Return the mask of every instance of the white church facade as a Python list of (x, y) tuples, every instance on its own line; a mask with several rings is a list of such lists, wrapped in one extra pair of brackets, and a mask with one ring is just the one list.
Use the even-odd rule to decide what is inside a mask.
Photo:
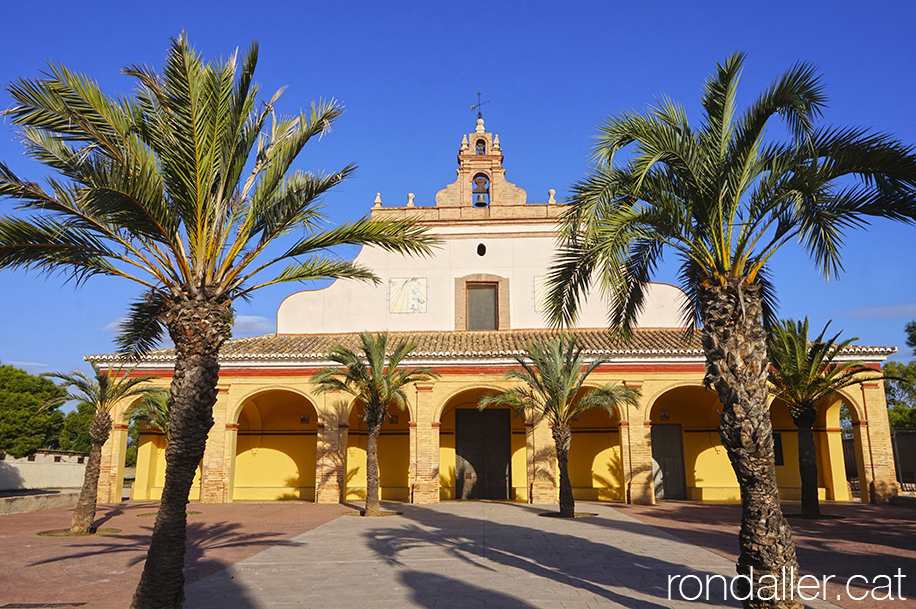
[[(407, 411), (394, 412), (383, 428), (379, 449), (382, 499), (420, 503), (481, 498), (548, 503), (557, 502), (556, 459), (549, 427), (544, 421), (514, 417), (507, 411), (477, 411), (478, 396), (508, 387), (503, 375), (528, 343), (556, 335), (545, 322), (545, 281), (555, 249), (555, 232), (561, 208), (550, 191), (546, 202), (528, 202), (526, 192), (507, 181), (498, 136), (486, 131), (482, 120), (460, 143), (457, 180), (436, 194), (434, 206), (386, 207), (378, 196), (371, 210), (372, 218), (414, 218), (441, 239), (440, 247), (428, 258), (407, 258), (375, 248), (363, 248), (356, 259), (381, 277), (379, 285), (339, 280), (324, 288), (293, 293), (278, 308), (276, 334), (228, 341), (222, 349), (218, 400), (203, 462), (191, 498), (211, 502), (287, 500), (334, 502), (365, 498), (366, 427), (361, 418), (361, 405), (336, 394), (316, 394), (308, 377), (329, 364), (325, 356), (333, 344), (356, 347), (358, 331), (389, 332), (391, 341), (410, 340), (419, 344), (406, 363), (432, 367), (440, 377), (412, 387)], [(607, 308), (600, 298), (592, 298), (582, 309), (576, 335), (586, 354), (611, 358), (589, 378), (592, 383), (621, 382), (641, 390), (640, 405), (613, 413), (591, 411), (574, 424), (569, 472), (577, 499), (650, 503), (660, 498), (718, 501), (738, 501), (738, 485), (717, 434), (719, 400), (703, 387), (704, 357), (697, 338), (686, 339), (680, 312), (685, 295), (675, 286), (654, 283), (631, 342), (622, 343), (606, 329)], [(845, 402), (853, 418), (857, 460), (865, 500), (880, 500), (894, 493), (896, 486), (883, 386), (871, 382), (821, 404), (816, 425), (821, 496), (826, 500), (850, 500), (843, 459), (840, 405)], [(783, 498), (800, 497), (796, 433), (784, 404), (772, 406), (774, 430), (778, 437), (777, 476)], [(148, 428), (142, 433), (133, 499), (158, 499), (164, 482), (164, 436)], [(119, 422), (105, 448), (100, 500), (119, 501), (127, 425)], [(173, 362), (170, 350), (151, 353), (137, 370), (169, 379)], [(877, 367), (894, 349), (857, 346), (849, 356)], [(91, 356), (103, 366), (112, 356)]]

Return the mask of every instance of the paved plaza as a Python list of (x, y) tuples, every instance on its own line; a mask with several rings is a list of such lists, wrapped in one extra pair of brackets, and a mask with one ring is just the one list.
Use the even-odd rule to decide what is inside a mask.
[[(676, 607), (740, 606), (739, 602), (668, 600), (667, 575), (698, 575), (703, 582), (708, 574), (734, 575), (734, 565), (726, 559), (667, 534), (604, 505), (587, 504), (579, 507), (597, 514), (592, 517), (568, 520), (541, 516), (549, 507), (493, 502), (451, 502), (434, 506), (388, 505), (404, 514), (373, 519), (342, 517), (187, 587), (189, 608), (263, 608), (282, 607), (395, 609), (404, 607), (445, 608), (500, 607), (505, 609), (623, 607), (637, 609)], [(684, 586), (689, 597), (698, 589)], [(812, 603), (812, 607), (832, 607), (825, 603)]]
[[(498, 607), (513, 609), (553, 607), (695, 608), (740, 606), (736, 601), (722, 602), (721, 591), (692, 601), (668, 599), (668, 576), (681, 576), (688, 596), (697, 593), (696, 583), (716, 574), (734, 577), (740, 506), (669, 502), (651, 506), (579, 503), (576, 509), (597, 515), (573, 520), (541, 517), (557, 507), (493, 502), (449, 502), (428, 506), (386, 503), (384, 507), (402, 514), (371, 519), (352, 516), (355, 506), (284, 503), (189, 504), (186, 574), (187, 609), (305, 608)], [(144, 561), (157, 504), (149, 502), (100, 505), (96, 525), (119, 533), (81, 538), (37, 536), (37, 532), (67, 527), (72, 510), (64, 509), (0, 516), (0, 608), (52, 606), (121, 609), (128, 607)], [(833, 518), (811, 521), (790, 517), (802, 567), (808, 574), (834, 574), (842, 581), (854, 574), (891, 574), (899, 568), (908, 575), (902, 586), (907, 600), (834, 598), (847, 590), (833, 581), (826, 597), (845, 609), (893, 609), (911, 606), (916, 595), (916, 510), (894, 506), (827, 503), (823, 510)], [(818, 600), (805, 604), (821, 609), (833, 606)], [(851, 591), (861, 596), (870, 590), (860, 584)], [(786, 504), (787, 513), (798, 512), (798, 504)]]

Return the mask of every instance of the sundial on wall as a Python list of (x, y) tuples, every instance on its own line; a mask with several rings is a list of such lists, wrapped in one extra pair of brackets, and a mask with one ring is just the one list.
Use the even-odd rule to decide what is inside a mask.
[(389, 312), (406, 314), (415, 313), (425, 313), (427, 300), (427, 278), (394, 278), (389, 280)]

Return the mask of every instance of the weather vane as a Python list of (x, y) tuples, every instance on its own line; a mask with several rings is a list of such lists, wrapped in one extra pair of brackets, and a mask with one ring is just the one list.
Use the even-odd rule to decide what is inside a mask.
[(482, 102), (480, 101), (481, 97), (481, 93), (479, 92), (477, 93), (478, 99), (478, 104), (475, 105), (471, 105), (471, 110), (477, 109), (478, 111), (478, 119), (482, 119), (482, 112), (480, 112), (480, 108), (483, 104), (488, 103), (491, 101), (489, 100)]

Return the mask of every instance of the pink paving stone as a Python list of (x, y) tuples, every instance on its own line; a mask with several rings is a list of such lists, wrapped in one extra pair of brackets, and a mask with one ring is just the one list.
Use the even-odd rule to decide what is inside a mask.
[[(72, 509), (59, 509), (23, 514), (0, 516), (0, 605), (34, 603), (82, 603), (93, 609), (123, 609), (129, 605), (144, 563), (154, 518), (142, 516), (157, 511), (158, 503), (100, 504), (95, 523), (97, 527), (122, 529), (118, 534), (80, 538), (37, 536), (38, 531), (68, 528)], [(188, 510), (201, 513), (188, 515), (188, 537), (185, 574), (188, 584), (201, 579), (279, 543), (283, 542), (339, 517), (351, 509), (343, 505), (320, 505), (291, 502), (264, 504), (190, 504)]]

